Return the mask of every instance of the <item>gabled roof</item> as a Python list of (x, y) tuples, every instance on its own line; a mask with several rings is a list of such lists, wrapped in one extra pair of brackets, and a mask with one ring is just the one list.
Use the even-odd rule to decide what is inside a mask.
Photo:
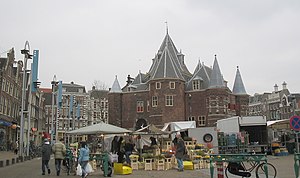
[(248, 94), (247, 93), (244, 86), (241, 75), (239, 69), (238, 65), (237, 68), (234, 84), (233, 89), (233, 91), (232, 89), (233, 94), (244, 95)]
[(73, 82), (69, 83), (62, 83), (62, 87), (64, 88), (66, 92), (77, 92), (75, 93), (79, 92), (79, 89), (82, 89), (82, 92), (85, 93), (86, 93), (85, 86), (76, 84)]
[[(178, 79), (185, 80), (185, 79), (184, 75), (189, 74), (190, 74), (185, 65), (183, 59), (183, 55), (179, 53), (174, 44), (168, 33), (167, 33), (159, 49), (157, 54), (153, 60), (152, 66), (151, 67), (149, 71), (150, 77), (150, 79), (172, 78)], [(180, 56), (182, 57), (180, 60), (179, 57)]]
[(193, 82), (191, 81), (196, 80), (202, 80), (203, 84), (203, 88), (201, 89), (205, 89), (208, 88), (210, 79), (208, 73), (206, 69), (208, 68), (203, 64), (201, 65), (200, 59), (198, 63), (198, 64), (195, 69), (192, 77), (188, 82), (187, 85), (187, 90), (192, 90), (192, 86)]
[(146, 82), (146, 75), (142, 73), (141, 72), (140, 70), (138, 75), (137, 75), (132, 83), (132, 85), (136, 85), (141, 84)]
[(111, 93), (122, 93), (122, 91), (120, 85), (118, 81), (117, 77), (116, 75), (115, 80), (110, 91), (108, 92)]
[(223, 75), (222, 77), (221, 71), (219, 67), (219, 65), (215, 54), (215, 58), (214, 62), (213, 67), (210, 78), (209, 88), (220, 88), (225, 87), (224, 82)]

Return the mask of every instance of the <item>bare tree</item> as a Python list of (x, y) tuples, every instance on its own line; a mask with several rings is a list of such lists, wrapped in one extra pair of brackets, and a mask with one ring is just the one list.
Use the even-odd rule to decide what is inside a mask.
[(95, 90), (107, 90), (108, 87), (107, 86), (105, 83), (99, 80), (94, 80), (94, 83), (93, 81), (92, 85)]

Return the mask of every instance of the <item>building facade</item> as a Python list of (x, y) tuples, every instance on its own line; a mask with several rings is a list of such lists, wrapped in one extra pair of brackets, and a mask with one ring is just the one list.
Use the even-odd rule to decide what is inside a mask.
[(249, 107), (248, 114), (251, 115), (265, 115), (268, 121), (275, 120), (289, 119), (291, 117), (295, 115), (299, 115), (300, 114), (300, 110), (299, 106), (300, 102), (300, 94), (296, 93), (290, 93), (287, 87), (287, 83), (283, 81), (282, 85), (282, 89), (280, 90), (279, 91), (279, 87), (276, 83), (274, 86), (274, 90), (272, 92), (260, 94), (254, 94), (254, 96), (250, 96), (249, 103)]
[(11, 148), (12, 142), (16, 142), (18, 140), (18, 136), (20, 121), (20, 113), (19, 115), (21, 102), (22, 78), (22, 68), (23, 64), (22, 61), (15, 61), (15, 52), (13, 48), (7, 53), (7, 57), (1, 57), (0, 60), (0, 150), (10, 150)]
[(227, 83), (224, 79), (219, 66), (216, 55), (212, 68), (207, 66), (199, 61), (192, 74), (185, 65), (185, 56), (175, 46), (167, 31), (167, 33), (157, 53), (152, 61), (152, 65), (147, 73), (139, 73), (135, 78), (127, 77), (126, 85), (121, 88), (117, 76), (108, 94), (109, 112), (109, 123), (122, 127), (132, 129), (138, 129), (147, 125), (152, 124), (162, 127), (165, 123), (177, 121), (195, 121), (198, 127), (214, 126), (217, 120), (237, 115), (242, 115), (247, 114), (248, 108), (249, 96), (246, 92), (239, 69), (237, 68), (234, 86), (232, 91), (227, 87)]
[(66, 138), (66, 132), (80, 128), (88, 125), (88, 116), (86, 111), (88, 110), (88, 104), (87, 102), (89, 97), (87, 93), (86, 94), (85, 86), (80, 85), (76, 84), (73, 82), (69, 83), (62, 83), (62, 101), (60, 109), (57, 112), (57, 118), (58, 122), (56, 126), (57, 126), (57, 130), (58, 138)]
[(108, 97), (107, 99), (108, 90), (100, 90), (93, 86), (92, 90), (91, 90), (87, 93), (89, 94), (88, 107), (88, 125), (90, 125), (97, 124), (101, 122), (108, 123)]

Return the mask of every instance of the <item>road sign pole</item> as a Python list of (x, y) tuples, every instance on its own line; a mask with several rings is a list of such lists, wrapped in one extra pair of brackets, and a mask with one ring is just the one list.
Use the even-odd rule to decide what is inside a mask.
[(296, 150), (298, 154), (299, 152), (299, 146), (298, 133), (300, 132), (296, 131), (295, 130), (296, 138)]

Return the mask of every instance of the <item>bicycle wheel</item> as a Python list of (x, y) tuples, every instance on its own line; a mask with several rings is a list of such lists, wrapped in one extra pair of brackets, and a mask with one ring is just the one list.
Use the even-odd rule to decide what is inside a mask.
[(228, 176), (228, 166), (227, 168), (226, 166), (225, 173), (226, 178), (230, 178)]
[(277, 175), (277, 171), (276, 169), (272, 164), (268, 163), (262, 163), (258, 165), (256, 169), (256, 178), (263, 178), (267, 177), (265, 171), (265, 166), (267, 166), (266, 169), (267, 167), (268, 178), (275, 178)]

